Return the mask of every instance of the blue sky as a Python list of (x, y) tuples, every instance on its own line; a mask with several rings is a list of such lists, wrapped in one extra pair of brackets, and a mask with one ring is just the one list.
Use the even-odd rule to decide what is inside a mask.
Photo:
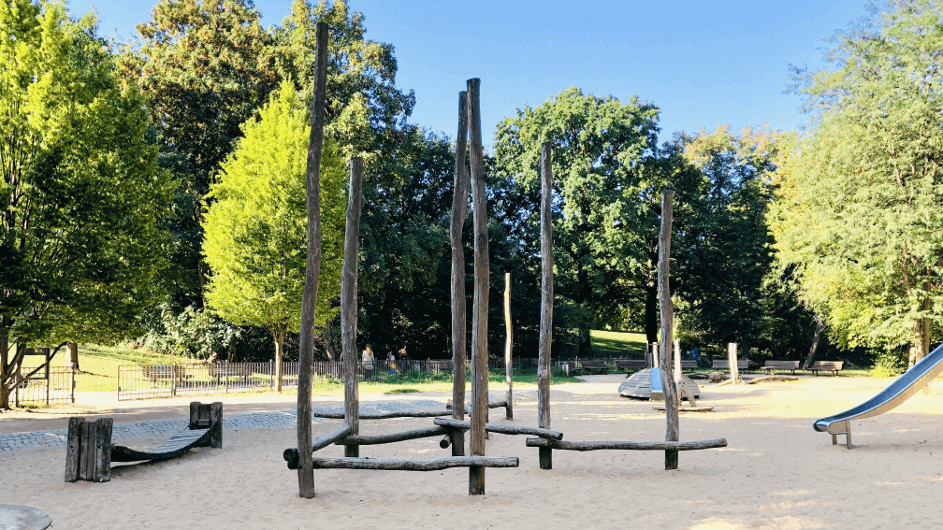
[[(496, 124), (525, 105), (537, 106), (572, 85), (598, 96), (612, 95), (625, 101), (634, 94), (661, 108), (661, 141), (677, 131), (695, 132), (729, 123), (735, 129), (745, 126), (767, 124), (779, 129), (800, 129), (809, 119), (799, 111), (800, 97), (784, 93), (790, 83), (789, 64), (820, 69), (828, 38), (866, 13), (866, 0), (714, 1), (550, 1), (478, 0), (473, 3), (420, 0), (349, 0), (350, 8), (364, 13), (367, 39), (394, 44), (398, 66), (397, 87), (415, 91), (417, 103), (410, 121), (454, 138), (456, 132), (457, 92), (464, 89), (467, 78), (481, 77), (482, 128), (486, 144), (491, 144)], [(155, 0), (70, 0), (68, 8), (75, 17), (93, 8), (98, 12), (100, 35), (126, 41), (136, 34), (134, 26), (150, 19)], [(256, 0), (265, 26), (279, 24), (290, 10), (291, 0)]]

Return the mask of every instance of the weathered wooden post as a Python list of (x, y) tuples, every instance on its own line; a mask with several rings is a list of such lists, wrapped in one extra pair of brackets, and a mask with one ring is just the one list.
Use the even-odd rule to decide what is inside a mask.
[(189, 423), (188, 428), (191, 430), (208, 428), (212, 429), (209, 438), (206, 443), (209, 447), (216, 448), (222, 448), (223, 428), (222, 429), (223, 410), (223, 406), (222, 402), (216, 402), (209, 404), (203, 404), (200, 402), (190, 402)]
[(79, 480), (87, 480), (97, 482), (106, 482), (110, 480), (111, 453), (111, 444), (113, 421), (110, 417), (87, 422), (82, 418), (74, 418), (69, 419), (65, 471), (65, 481), (72, 482)]
[[(359, 246), (359, 230), (361, 207), (363, 168), (363, 158), (355, 157), (350, 160), (350, 178), (346, 219), (344, 255), (341, 282), (341, 311), (342, 357), (345, 367), (344, 375), (345, 385), (345, 420), (351, 428), (351, 435), (359, 435), (359, 405), (358, 390), (359, 380), (357, 367), (358, 357), (356, 340), (357, 336), (357, 305)], [(359, 457), (359, 445), (345, 445), (345, 457)]]
[[(660, 320), (661, 332), (660, 336), (659, 361), (662, 368), (661, 377), (665, 403), (667, 424), (665, 441), (679, 441), (679, 433), (678, 395), (671, 367), (672, 357), (673, 309), (669, 285), (669, 268), (672, 222), (672, 202), (674, 191), (668, 190), (662, 193), (662, 213), (659, 242), (658, 281), (657, 286), (660, 305)], [(678, 469), (678, 450), (665, 450), (665, 470)]]
[(512, 360), (513, 340), (513, 332), (511, 314), (511, 277), (510, 273), (505, 273), (505, 286), (504, 301), (506, 332), (506, 346), (505, 353), (506, 375), (506, 383), (507, 387), (506, 396), (506, 420), (513, 420), (513, 364)]
[(673, 342), (674, 349), (673, 350), (674, 354), (673, 361), (673, 373), (675, 382), (680, 383), (682, 378), (681, 359), (680, 340), (676, 339)]
[(319, 188), (319, 173), (323, 144), (324, 110), (326, 98), (327, 52), (327, 23), (319, 22), (316, 26), (316, 55), (314, 67), (314, 91), (311, 110), (311, 126), (306, 168), (307, 252), (305, 278), (302, 299), (302, 311), (300, 331), (297, 415), (297, 439), (299, 455), (298, 477), (299, 495), (304, 498), (315, 497), (312, 457), (311, 422), (311, 396), (314, 326), (321, 257), (321, 230)]
[[(467, 210), (469, 187), (469, 171), (465, 162), (468, 124), (467, 107), (467, 92), (463, 91), (459, 93), (459, 118), (455, 160), (453, 200), (450, 233), (452, 259), (451, 276), (452, 342), (453, 364), (453, 376), (452, 419), (464, 421), (465, 385), (465, 364), (467, 336), (466, 330), (465, 261), (462, 233)], [(449, 435), (452, 446), (452, 456), (464, 456), (464, 430), (453, 429)]]
[[(552, 193), (552, 151), (550, 142), (544, 142), (541, 146), (541, 204), (540, 208), (541, 218), (541, 310), (538, 358), (538, 428), (551, 429), (550, 402), (550, 385), (551, 381), (550, 366), (553, 305), (553, 260), (551, 199)], [(548, 447), (539, 447), (539, 462), (541, 469), (552, 469), (552, 449)]]
[(736, 385), (739, 384), (740, 379), (739, 374), (739, 369), (737, 359), (737, 343), (728, 343), (728, 360), (730, 368), (730, 372), (732, 380), (732, 384)]
[[(472, 390), (470, 428), (470, 452), (472, 456), (485, 456), (485, 426), (488, 408), (488, 297), (490, 280), (489, 267), (488, 224), (483, 167), (483, 151), (480, 120), (479, 79), (475, 78), (467, 81), (469, 138), (470, 142), (470, 177), (473, 194), (474, 250), (474, 284), (472, 342)], [(470, 466), (469, 471), (469, 495), (485, 494), (485, 466)], [(453, 409), (461, 407), (460, 403), (453, 403)]]

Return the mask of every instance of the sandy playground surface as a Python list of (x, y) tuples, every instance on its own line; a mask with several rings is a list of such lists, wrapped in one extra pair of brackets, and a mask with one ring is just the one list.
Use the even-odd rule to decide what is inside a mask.
[[(223, 449), (198, 448), (174, 461), (114, 467), (110, 483), (63, 482), (65, 446), (0, 453), (4, 482), (0, 489), (0, 504), (22, 504), (47, 510), (56, 529), (116, 529), (245, 528), (249, 529), (480, 528), (679, 528), (690, 529), (781, 528), (927, 528), (943, 522), (943, 414), (943, 386), (932, 386), (889, 414), (853, 423), (853, 449), (832, 445), (829, 434), (813, 432), (812, 421), (858, 404), (890, 383), (888, 379), (806, 377), (796, 382), (772, 382), (740, 386), (702, 385), (702, 403), (714, 405), (714, 412), (681, 414), (681, 441), (727, 438), (728, 448), (681, 453), (679, 470), (663, 470), (663, 451), (553, 451), (553, 470), (539, 470), (537, 449), (525, 447), (525, 437), (493, 434), (486, 447), (490, 456), (520, 456), (520, 468), (487, 469), (485, 496), (469, 496), (466, 468), (430, 472), (315, 470), (316, 499), (299, 499), (296, 473), (287, 469), (280, 453), (297, 442), (294, 428), (225, 430)], [(594, 376), (586, 383), (552, 387), (552, 427), (563, 432), (565, 440), (664, 440), (665, 414), (653, 411), (650, 403), (617, 397), (621, 376)], [(451, 454), (438, 446), (438, 437), (362, 448), (360, 456), (382, 458), (433, 458)], [(111, 414), (118, 421), (141, 421), (132, 413), (140, 408), (155, 416), (183, 418), (185, 404), (165, 400), (127, 405)], [(227, 400), (226, 413), (291, 408), (291, 398), (249, 396)], [(429, 427), (431, 419), (360, 420), (362, 435)], [(522, 387), (516, 394), (514, 424), (537, 425), (535, 387)], [(67, 419), (35, 421), (0, 415), (3, 432), (59, 428)], [(386, 399), (449, 399), (446, 393), (361, 397), (362, 402)], [(156, 438), (121, 439), (120, 444), (141, 448), (159, 442)], [(315, 437), (340, 425), (339, 419), (315, 422)], [(343, 448), (331, 445), (318, 456), (343, 456)], [(500, 408), (491, 412), (492, 423), (507, 423)], [(340, 398), (318, 398), (316, 404), (336, 404)]]

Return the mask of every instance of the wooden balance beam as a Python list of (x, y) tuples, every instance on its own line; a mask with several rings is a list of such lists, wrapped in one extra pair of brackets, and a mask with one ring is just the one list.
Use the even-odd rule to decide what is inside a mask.
[[(563, 439), (563, 433), (556, 431), (534, 427), (513, 425), (504, 425), (485, 423), (485, 431), (510, 435), (535, 435), (544, 438), (559, 440)], [(470, 429), (470, 421), (466, 421), (443, 418), (436, 418), (432, 421), (437, 425), (453, 429), (459, 429), (466, 430)]]
[(456, 467), (519, 467), (519, 458), (512, 457), (463, 456), (432, 459), (383, 459), (361, 458), (313, 458), (313, 465), (314, 469), (349, 469), (382, 470), (426, 471), (433, 471)]
[[(402, 411), (378, 413), (361, 413), (358, 415), (359, 419), (383, 419), (406, 418), (439, 417), (437, 416), (450, 416), (453, 412), (450, 410), (426, 411)], [(316, 411), (312, 411), (312, 416), (315, 417), (330, 419), (345, 419), (344, 412)]]
[(657, 442), (611, 441), (573, 441), (551, 440), (540, 438), (529, 438), (525, 441), (527, 447), (549, 448), (563, 450), (583, 451), (604, 450), (650, 450), (683, 451), (727, 447), (727, 442), (725, 438), (700, 441), (688, 442), (673, 441)]
[[(376, 445), (421, 438), (437, 436), (450, 433), (450, 429), (445, 427), (437, 426), (409, 431), (404, 431), (395, 433), (369, 436), (363, 435), (349, 435), (351, 429), (349, 425), (345, 424), (312, 442), (312, 453), (332, 444), (345, 446)], [(299, 456), (297, 448), (288, 448), (283, 453), (283, 458), (287, 463), (289, 469), (297, 469), (299, 464)]]

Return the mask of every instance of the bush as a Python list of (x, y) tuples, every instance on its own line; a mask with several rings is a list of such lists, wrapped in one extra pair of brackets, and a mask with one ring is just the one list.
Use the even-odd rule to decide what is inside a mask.
[(226, 357), (243, 332), (239, 327), (207, 311), (188, 306), (180, 314), (174, 314), (168, 304), (161, 304), (155, 308), (154, 312), (145, 319), (145, 328), (149, 331), (140, 339), (144, 346), (152, 351), (185, 357), (207, 360), (214, 360), (218, 357)]

